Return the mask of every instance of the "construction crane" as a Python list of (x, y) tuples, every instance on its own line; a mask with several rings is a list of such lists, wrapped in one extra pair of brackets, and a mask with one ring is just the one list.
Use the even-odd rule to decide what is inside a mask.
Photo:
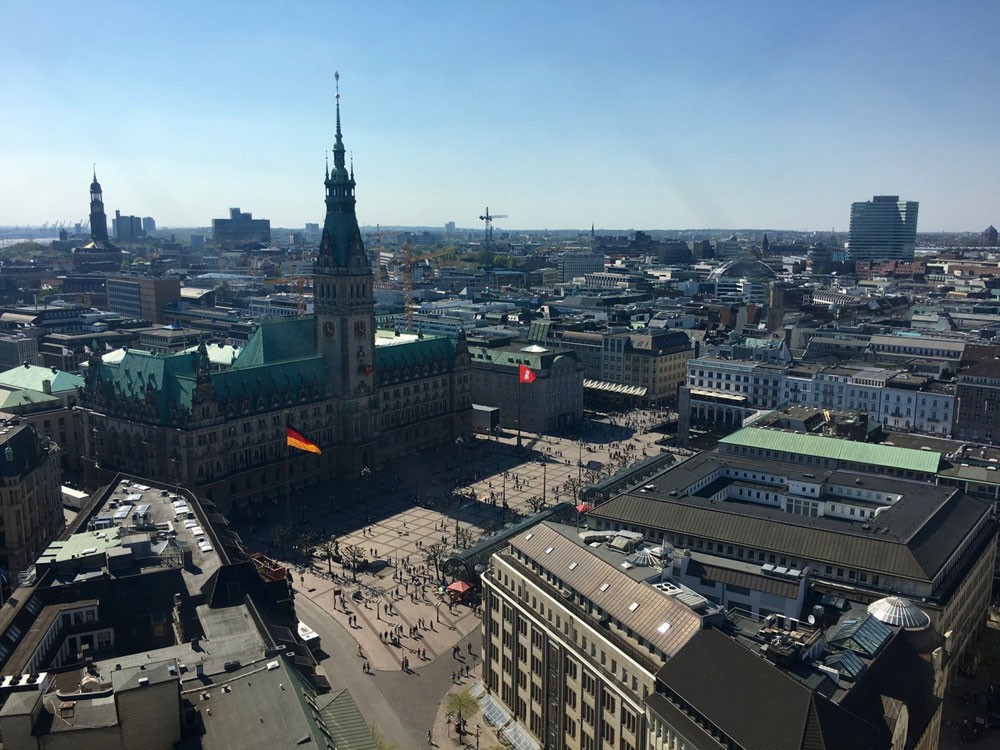
[(282, 285), (291, 282), (295, 282), (295, 287), (298, 298), (297, 309), (298, 317), (304, 317), (306, 308), (304, 290), (304, 283), (307, 279), (304, 277), (299, 276), (293, 277), (274, 279), (266, 279), (261, 282), (265, 285)]
[(485, 234), (484, 232), (485, 244), (487, 249), (492, 245), (493, 233), (493, 227), (492, 223), (494, 219), (508, 218), (508, 215), (491, 215), (487, 206), (484, 214), (479, 217), (485, 224)]

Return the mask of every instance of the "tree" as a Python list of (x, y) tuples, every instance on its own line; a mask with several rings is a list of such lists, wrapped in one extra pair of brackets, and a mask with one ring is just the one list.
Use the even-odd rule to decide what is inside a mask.
[(423, 548), (424, 554), (424, 559), (427, 565), (434, 568), (437, 574), (438, 579), (441, 580), (440, 564), (441, 560), (445, 553), (445, 547), (441, 542), (437, 542)]
[(308, 530), (300, 533), (297, 538), (297, 544), (299, 548), (299, 553), (307, 559), (311, 556), (312, 552), (318, 541), (318, 534), (314, 531)]
[(458, 526), (456, 530), (456, 546), (460, 548), (466, 548), (472, 545), (474, 538), (470, 529)]
[(317, 550), (320, 554), (321, 558), (325, 558), (328, 563), (328, 573), (332, 574), (332, 559), (338, 552), (338, 544), (335, 539), (329, 538), (319, 543)]
[(545, 506), (545, 501), (540, 495), (533, 495), (526, 500), (526, 503), (531, 512), (536, 513), (543, 509)]
[(349, 566), (352, 572), (352, 580), (357, 582), (357, 570), (364, 561), (366, 557), (365, 550), (359, 546), (351, 544), (343, 547), (343, 558), (345, 566)]
[(478, 703), (472, 696), (468, 690), (464, 690), (458, 693), (450, 693), (446, 696), (444, 705), (447, 712), (456, 716), (459, 723), (463, 722), (463, 717), (474, 714), (479, 708)]
[(582, 485), (581, 481), (576, 477), (570, 476), (563, 485), (565, 493), (569, 496), (570, 501), (575, 503), (578, 497), (578, 493)]
[(281, 550), (283, 555), (286, 553), (288, 545), (293, 537), (293, 531), (290, 527), (283, 525), (277, 525), (272, 528), (272, 543)]

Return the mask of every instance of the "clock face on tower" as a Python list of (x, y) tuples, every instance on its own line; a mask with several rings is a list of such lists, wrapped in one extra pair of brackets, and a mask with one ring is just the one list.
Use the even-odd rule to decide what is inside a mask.
[(327, 338), (333, 338), (335, 334), (335, 324), (331, 321), (324, 322), (322, 327), (323, 335)]
[(354, 324), (354, 334), (356, 338), (364, 338), (366, 334), (366, 322), (358, 320)]

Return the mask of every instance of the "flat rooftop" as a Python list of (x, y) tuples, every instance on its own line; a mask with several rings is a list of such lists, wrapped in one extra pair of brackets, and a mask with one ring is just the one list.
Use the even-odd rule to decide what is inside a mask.
[[(60, 581), (64, 583), (86, 575), (86, 571), (106, 569), (111, 576), (123, 572), (134, 576), (136, 566), (140, 569), (180, 564), (180, 556), (186, 551), (190, 552), (192, 565), (183, 567), (182, 573), (189, 595), (197, 595), (204, 583), (222, 564), (208, 519), (200, 515), (200, 506), (173, 490), (157, 488), (127, 479), (122, 479), (107, 491), (81, 526), (82, 530), (49, 545), (39, 558), (38, 563), (54, 565), (60, 572)], [(126, 553), (129, 548), (133, 552), (131, 565), (119, 567), (114, 562), (116, 557)], [(67, 569), (73, 577), (66, 577)]]
[[(707, 452), (685, 460), (650, 480), (643, 488), (623, 494), (591, 510), (587, 516), (606, 521), (663, 529), (696, 537), (721, 540), (737, 545), (775, 549), (804, 560), (817, 560), (923, 580), (934, 578), (951, 554), (990, 511), (989, 504), (950, 487), (833, 470), (814, 469), (807, 471), (799, 464)], [(776, 507), (726, 498), (714, 500), (690, 488), (725, 467), (750, 474), (739, 481), (752, 482), (756, 487), (773, 491), (780, 487), (751, 479), (755, 475), (765, 474), (826, 485), (865, 489), (902, 496), (879, 514), (874, 522), (826, 517), (814, 518), (786, 512)]]

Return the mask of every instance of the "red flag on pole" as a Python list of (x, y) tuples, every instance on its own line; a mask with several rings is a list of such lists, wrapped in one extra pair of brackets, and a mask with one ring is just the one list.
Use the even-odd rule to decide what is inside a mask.
[(519, 383), (532, 383), (536, 378), (536, 374), (530, 369), (524, 365), (520, 365), (519, 372)]

